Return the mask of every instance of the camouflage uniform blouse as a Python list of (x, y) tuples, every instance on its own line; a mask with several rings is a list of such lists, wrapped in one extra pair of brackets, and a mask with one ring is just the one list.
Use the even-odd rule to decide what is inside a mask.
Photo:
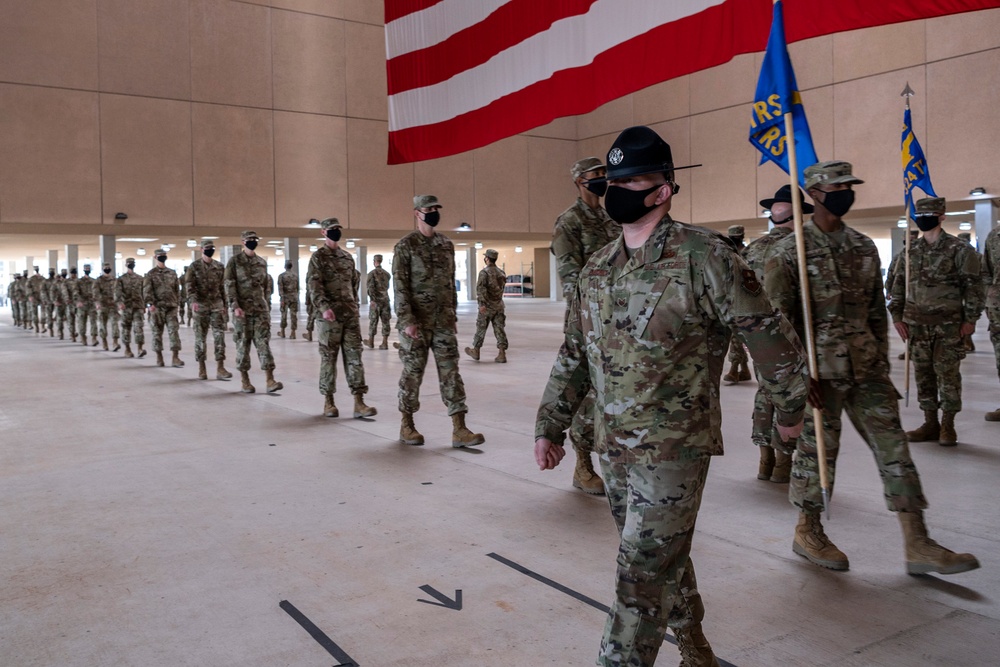
[(895, 267), (896, 275), (892, 287), (892, 299), (889, 309), (894, 323), (903, 321), (909, 324), (928, 325), (956, 323), (975, 323), (980, 318), (984, 305), (983, 287), (978, 253), (967, 243), (943, 230), (936, 242), (931, 245), (922, 237), (912, 244), (910, 251), (910, 287), (908, 299), (905, 275), (907, 261), (904, 255)]
[(368, 294), (371, 301), (378, 303), (388, 303), (388, 290), (391, 276), (388, 271), (384, 270), (379, 266), (368, 273), (366, 282)]
[(267, 296), (269, 280), (266, 261), (258, 255), (250, 256), (241, 250), (231, 258), (225, 268), (224, 276), (226, 297), (230, 308), (239, 308), (249, 314), (257, 314), (268, 313), (270, 309), (270, 303)]
[(360, 274), (356, 269), (352, 255), (339, 247), (335, 249), (323, 245), (312, 255), (307, 272), (306, 283), (314, 308), (320, 318), (326, 310), (332, 310), (337, 321), (344, 322), (359, 318), (358, 293), (360, 285)]
[(175, 271), (165, 267), (154, 267), (144, 276), (143, 287), (143, 297), (146, 303), (154, 306), (159, 309), (176, 308), (179, 303), (179, 280)]
[(225, 294), (224, 275), (225, 269), (221, 262), (213, 259), (209, 264), (202, 259), (197, 259), (189, 266), (184, 278), (186, 289), (186, 296), (189, 304), (199, 303), (199, 309), (207, 309), (212, 312), (225, 310)]
[(477, 297), (478, 305), (485, 308), (489, 311), (500, 311), (504, 309), (503, 296), (506, 283), (506, 277), (503, 271), (498, 267), (494, 265), (485, 267), (479, 272), (477, 283)]
[(589, 378), (596, 392), (596, 448), (613, 458), (639, 462), (689, 459), (723, 453), (719, 383), (731, 331), (736, 331), (752, 352), (763, 383), (775, 405), (779, 423), (790, 426), (800, 421), (806, 398), (805, 366), (801, 349), (789, 323), (771, 306), (755, 275), (724, 240), (712, 232), (674, 221), (667, 216), (659, 223), (643, 247), (628, 259), (621, 237), (593, 255), (580, 276), (577, 298), (573, 298), (565, 342), (555, 363), (538, 412), (535, 434), (561, 443), (579, 395), (576, 389)]
[(415, 230), (399, 241), (394, 248), (393, 271), (393, 282), (397, 319), (397, 329), (402, 330), (411, 325), (423, 327), (453, 329), (457, 320), (457, 294), (455, 286), (455, 260), (453, 243), (445, 236), (437, 232), (429, 238)]
[(557, 218), (550, 248), (557, 261), (557, 272), (561, 280), (564, 297), (568, 299), (570, 294), (575, 293), (578, 276), (592, 254), (609, 243), (621, 234), (621, 225), (611, 219), (603, 207), (593, 209), (578, 197), (575, 203)]

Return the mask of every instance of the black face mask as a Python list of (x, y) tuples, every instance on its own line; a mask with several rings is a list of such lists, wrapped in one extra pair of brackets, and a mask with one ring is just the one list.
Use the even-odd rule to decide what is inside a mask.
[(653, 210), (657, 206), (646, 206), (644, 202), (647, 197), (665, 184), (659, 184), (645, 190), (637, 191), (617, 186), (608, 187), (605, 202), (605, 209), (612, 219), (621, 224), (632, 224)]
[(326, 237), (333, 242), (337, 242), (341, 239), (342, 235), (342, 230), (339, 228), (331, 228), (326, 231)]
[(428, 225), (432, 227), (436, 227), (440, 221), (440, 213), (435, 210), (424, 214), (424, 222)]
[(54, 270), (50, 270), (49, 272), (49, 276), (52, 277), (54, 277), (56, 273)]
[(167, 256), (165, 255), (160, 255), (156, 256), (156, 261), (163, 263), (167, 260)]
[(252, 251), (256, 249), (258, 245), (258, 241), (256, 240), (249, 240), (245, 242), (245, 247), (250, 250)]
[(929, 232), (940, 224), (939, 216), (932, 214), (929, 215), (925, 214), (915, 216), (915, 222), (918, 228), (922, 232)]
[(105, 274), (109, 274), (111, 273), (111, 269), (109, 268), (104, 268), (103, 271)]
[(289, 262), (285, 264), (285, 269), (287, 270), (291, 270), (293, 265), (291, 264), (293, 263)]
[(776, 220), (772, 219), (771, 221), (773, 225), (778, 225), (785, 224), (794, 220), (794, 215), (792, 215), (787, 218), (783, 220)]
[(213, 257), (213, 256), (215, 252), (215, 248), (213, 247), (203, 248), (203, 254), (209, 258)]
[(593, 179), (584, 182), (584, 187), (588, 190), (599, 197), (604, 197), (608, 189), (607, 180), (603, 178)]
[(825, 198), (822, 204), (830, 213), (837, 217), (841, 217), (847, 214), (855, 201), (855, 194), (853, 190), (838, 190), (825, 193)]
[(128, 269), (134, 269), (135, 265), (135, 263), (133, 262), (129, 262), (125, 264)]
[(76, 270), (71, 271), (71, 273), (75, 278), (78, 274), (78, 272)]
[(91, 272), (91, 270), (90, 269), (87, 269), (83, 271), (86, 276), (89, 276)]
[(66, 278), (67, 277), (67, 273), (66, 271), (62, 271), (60, 274), (60, 275), (62, 278)]

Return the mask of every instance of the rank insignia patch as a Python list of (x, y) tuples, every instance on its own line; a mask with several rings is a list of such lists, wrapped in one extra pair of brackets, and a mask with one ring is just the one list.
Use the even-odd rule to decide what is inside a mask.
[(757, 279), (756, 273), (750, 269), (744, 269), (742, 272), (742, 285), (745, 290), (752, 295), (756, 296), (760, 294), (762, 290), (761, 285)]

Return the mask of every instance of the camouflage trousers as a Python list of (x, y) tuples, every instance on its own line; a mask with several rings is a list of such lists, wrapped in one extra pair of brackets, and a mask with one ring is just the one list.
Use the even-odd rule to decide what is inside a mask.
[(329, 322), (322, 318), (318, 319), (318, 342), (320, 357), (319, 390), (322, 395), (332, 395), (336, 392), (337, 358), (342, 355), (348, 385), (352, 394), (365, 394), (368, 390), (365, 380), (362, 359), (362, 343), (359, 319), (354, 318), (350, 320)]
[(281, 329), (285, 329), (290, 320), (292, 332), (296, 330), (298, 322), (298, 309), (299, 303), (297, 298), (282, 299), (280, 303), (280, 310), (281, 314), (280, 325)]
[(226, 315), (225, 310), (200, 307), (197, 312), (192, 311), (192, 319), (194, 327), (194, 338), (195, 360), (199, 362), (207, 361), (206, 342), (208, 330), (212, 328), (214, 344), (214, 360), (223, 361), (226, 357), (225, 351)]
[(958, 412), (962, 410), (960, 364), (964, 355), (962, 341), (959, 331), (961, 323), (949, 323), (932, 325), (909, 324), (909, 335), (910, 357), (913, 364), (920, 409), (931, 412), (940, 409), (947, 412)]
[(134, 328), (135, 333), (135, 339), (138, 346), (143, 346), (144, 342), (144, 326), (143, 322), (144, 308), (126, 308), (120, 312), (122, 340), (125, 345), (131, 344), (131, 335)]
[(31, 305), (30, 301), (25, 300), (19, 303), (20, 309), (20, 318), (21, 326), (28, 328), (32, 327)]
[(317, 318), (317, 313), (315, 312), (315, 308), (311, 306), (307, 306), (307, 315), (306, 332), (312, 333), (314, 329), (315, 322)]
[(156, 308), (155, 312), (151, 314), (151, 328), (152, 348), (153, 352), (163, 352), (163, 336), (164, 328), (167, 328), (171, 351), (177, 352), (181, 350), (181, 344), (179, 336), (178, 306), (166, 308)]
[(578, 455), (588, 455), (595, 450), (595, 432), (594, 415), (596, 407), (596, 394), (593, 388), (588, 388), (587, 393), (573, 415), (569, 430), (569, 435), (575, 451)]
[(474, 335), (472, 346), (476, 348), (482, 347), (488, 327), (492, 324), (497, 343), (498, 349), (507, 349), (508, 345), (505, 329), (505, 312), (503, 308), (493, 309), (488, 308), (485, 313), (479, 311), (477, 318), (476, 331)]
[(467, 412), (465, 387), (458, 369), (459, 355), (456, 334), (453, 329), (433, 329), (421, 327), (419, 338), (413, 339), (400, 330), (400, 345), (399, 354), (404, 365), (399, 384), (399, 411), (406, 413), (416, 413), (420, 408), (419, 391), (427, 364), (429, 354), (433, 352), (438, 375), (441, 396), (449, 415)]
[(15, 300), (11, 299), (10, 304), (13, 324), (18, 327), (20, 324), (21, 313), (20, 302)]
[[(823, 424), (827, 454), (828, 475), (831, 495), (833, 491), (842, 425), (841, 416), (844, 411), (873, 453), (883, 485), (884, 498), (889, 511), (918, 511), (927, 507), (918, 473), (910, 455), (906, 436), (901, 426), (898, 406), (899, 394), (888, 379), (882, 381), (853, 382), (820, 380), (823, 397)], [(823, 506), (816, 448), (816, 429), (811, 410), (807, 410), (802, 436), (798, 439), (793, 461), (789, 497), (792, 504), (805, 512), (820, 512)]]
[[(65, 327), (67, 307), (63, 305), (53, 305), (53, 324), (57, 329), (60, 336), (65, 336)], [(71, 326), (71, 333), (75, 333), (75, 327)]]
[(55, 321), (54, 310), (56, 306), (52, 303), (43, 303), (42, 308), (42, 314), (43, 320), (47, 326), (51, 328)]
[(731, 364), (736, 365), (744, 365), (748, 363), (748, 358), (746, 350), (738, 336), (732, 335), (728, 357)]
[(997, 366), (998, 376), (1000, 376), (1000, 306), (996, 307), (987, 307), (986, 311), (988, 315), (990, 339), (994, 349), (996, 362)]
[(754, 371), (758, 381), (758, 388), (755, 395), (752, 422), (751, 440), (754, 445), (760, 447), (769, 447), (790, 455), (794, 453), (795, 447), (795, 440), (782, 441), (776, 427), (774, 408), (773, 404), (768, 394), (763, 388), (763, 383), (754, 365)]
[(111, 324), (111, 336), (116, 342), (119, 338), (119, 332), (118, 311), (113, 305), (96, 310), (95, 317), (98, 324), (99, 336), (106, 341), (108, 337), (108, 325)]
[(36, 331), (40, 329), (40, 323), (44, 322), (40, 316), (41, 304), (36, 301), (29, 301), (29, 312), (30, 320), (35, 327)]
[(96, 338), (97, 334), (97, 330), (96, 313), (93, 305), (84, 305), (86, 306), (76, 308), (76, 315), (77, 331), (80, 336), (87, 336), (87, 325), (89, 320), (89, 326), (90, 336)]
[(234, 317), (234, 344), (236, 348), (236, 359), (237, 369), (242, 372), (249, 371), (251, 367), (250, 356), (251, 340), (257, 351), (260, 366), (262, 370), (274, 370), (275, 364), (270, 348), (270, 311), (259, 313), (244, 313), (244, 317)]
[(653, 667), (667, 628), (681, 629), (700, 623), (705, 615), (690, 554), (695, 525), (710, 464), (710, 457), (652, 463), (632, 460), (627, 449), (624, 456), (610, 457), (607, 452), (600, 454), (601, 469), (613, 517), (620, 533), (620, 543), (617, 561), (616, 595), (606, 623), (597, 664), (609, 667)]
[(380, 301), (371, 300), (369, 308), (369, 337), (374, 338), (377, 334), (379, 322), (381, 321), (382, 327), (382, 335), (387, 337), (390, 333), (391, 308), (388, 300)]

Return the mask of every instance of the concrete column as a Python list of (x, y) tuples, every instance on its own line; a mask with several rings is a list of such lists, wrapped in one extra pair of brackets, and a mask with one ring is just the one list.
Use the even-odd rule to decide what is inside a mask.
[(549, 254), (549, 270), (550, 300), (553, 301), (557, 301), (562, 300), (562, 290), (560, 278), (558, 274), (556, 258), (550, 251)]
[(58, 273), (58, 250), (48, 250), (47, 252), (48, 268), (56, 269)]
[(34, 272), (33, 268), (34, 266), (35, 258), (32, 256), (25, 256), (25, 263), (24, 270), (28, 271), (29, 278)]
[(99, 237), (100, 255), (100, 265), (95, 267), (95, 272), (99, 274), (103, 264), (106, 263), (114, 267), (116, 266), (115, 258), (116, 250), (115, 235), (102, 235)]
[(228, 264), (229, 260), (238, 253), (242, 251), (242, 245), (223, 245), (216, 248), (222, 252), (220, 252), (221, 256), (218, 260), (224, 265)]
[[(898, 226), (894, 226), (891, 230), (891, 252), (893, 257), (904, 250), (905, 238), (907, 230), (906, 228), (899, 228)], [(888, 265), (884, 265), (883, 269), (888, 269)]]
[(976, 249), (981, 253), (984, 247), (983, 245), (989, 232), (998, 224), (998, 210), (997, 201), (992, 199), (983, 199), (975, 202), (975, 233)]
[(476, 286), (478, 273), (477, 260), (477, 250), (473, 247), (466, 248), (467, 258), (467, 298), (473, 302), (477, 302), (477, 295)]
[(368, 262), (368, 257), (367, 246), (357, 246), (354, 250), (358, 269), (361, 275), (359, 293), (360, 291), (360, 304), (367, 304), (369, 301), (367, 290), (367, 273), (374, 267), (369, 267)]
[(285, 237), (283, 249), (285, 261), (291, 261), (296, 271), (298, 271), (299, 261), (299, 239), (296, 237)]
[(78, 246), (75, 244), (66, 244), (65, 250), (67, 269), (75, 267), (79, 270)]

